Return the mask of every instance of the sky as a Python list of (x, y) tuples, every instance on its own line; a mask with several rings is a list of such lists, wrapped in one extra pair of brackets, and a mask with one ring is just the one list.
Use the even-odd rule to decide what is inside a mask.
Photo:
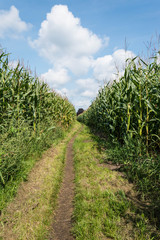
[(11, 65), (15, 66), (18, 60), (27, 67), (29, 66), (33, 73), (38, 75), (40, 79), (48, 83), (51, 88), (55, 90), (60, 94), (67, 97), (72, 102), (76, 109), (81, 108), (87, 109), (96, 96), (100, 88), (108, 82), (113, 80), (124, 73), (125, 63), (125, 59), (137, 56), (147, 56), (150, 42), (152, 42), (151, 48), (158, 47), (158, 40), (160, 32), (160, 0), (33, 0), (0, 0), (0, 47), (11, 53), (10, 58)]

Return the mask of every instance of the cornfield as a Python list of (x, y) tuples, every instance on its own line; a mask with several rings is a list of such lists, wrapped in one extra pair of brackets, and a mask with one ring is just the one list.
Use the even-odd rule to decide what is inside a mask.
[[(51, 144), (56, 137), (61, 128), (67, 129), (75, 119), (76, 113), (74, 107), (67, 99), (62, 97), (52, 90), (50, 89), (48, 85), (40, 80), (37, 76), (33, 77), (30, 72), (18, 63), (16, 68), (10, 67), (9, 60), (9, 55), (2, 50), (0, 52), (0, 185), (4, 186), (8, 181), (14, 178), (21, 169), (26, 158), (30, 151), (35, 147), (36, 151), (41, 151), (41, 148)], [(50, 136), (50, 142), (48, 141)]]
[(134, 59), (129, 62), (124, 72), (124, 76), (117, 81), (115, 80), (112, 84), (108, 84), (100, 90), (97, 97), (87, 111), (78, 118), (83, 121), (88, 125), (100, 131), (122, 143), (127, 139), (132, 139), (136, 138), (141, 143), (145, 144), (147, 150), (155, 148), (160, 148), (160, 65), (157, 64), (157, 58), (149, 64), (145, 63), (142, 59)]
[(160, 206), (160, 193), (159, 189), (160, 183), (160, 157), (159, 153), (160, 147), (160, 66), (155, 56), (149, 64), (139, 58), (133, 59), (128, 61), (124, 74), (119, 80), (105, 86), (100, 90), (98, 95), (89, 108), (82, 114), (78, 116), (78, 120), (86, 124), (100, 133), (101, 136), (105, 137), (107, 143), (109, 144), (106, 150), (106, 161), (108, 159), (122, 165), (130, 180), (133, 180), (143, 194), (153, 200), (152, 202), (155, 216), (158, 218)]

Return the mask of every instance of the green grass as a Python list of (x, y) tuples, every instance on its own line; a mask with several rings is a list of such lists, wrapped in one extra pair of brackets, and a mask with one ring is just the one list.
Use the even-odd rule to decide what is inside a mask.
[(141, 209), (126, 197), (126, 192), (125, 187), (130, 190), (128, 181), (117, 174), (117, 173), (110, 170), (99, 163), (104, 156), (103, 149), (100, 154), (97, 149), (97, 142), (93, 139), (93, 135), (89, 131), (87, 127), (84, 127), (83, 131), (77, 137), (74, 144), (74, 154), (76, 178), (75, 180), (76, 184), (75, 206), (74, 213), (74, 223), (73, 232), (76, 236), (76, 240), (93, 240), (106, 239), (125, 240), (129, 239), (144, 240), (159, 239), (154, 232), (156, 231), (154, 226), (150, 225), (149, 221)]
[[(48, 134), (48, 136), (46, 136), (45, 141), (41, 138), (37, 143), (37, 141), (33, 139), (32, 143), (26, 142), (25, 141), (24, 137), (23, 139), (21, 135), (15, 138), (8, 140), (5, 144), (4, 148), (9, 150), (7, 152), (11, 152), (15, 151), (14, 156), (15, 154), (15, 157), (20, 159), (19, 167), (17, 171), (16, 175), (13, 179), (13, 175), (10, 179), (5, 185), (5, 186), (0, 185), (0, 210), (1, 212), (14, 197), (16, 195), (17, 189), (19, 185), (22, 181), (27, 181), (27, 178), (29, 173), (35, 164), (41, 157), (43, 152), (52, 145), (52, 144), (57, 145), (60, 140), (62, 140), (67, 132), (65, 134), (64, 130), (58, 130), (57, 128), (57, 131), (53, 131)], [(14, 145), (13, 147), (13, 143), (14, 141)], [(14, 158), (13, 161), (14, 163)]]
[[(73, 136), (80, 127), (80, 124), (77, 123), (68, 133), (65, 133), (64, 140), (58, 141), (58, 145), (54, 146), (55, 157), (51, 153), (44, 155), (44, 161), (39, 161), (40, 166), (37, 164), (29, 176), (28, 182), (22, 184), (20, 190), (24, 188), (24, 197), (22, 194), (18, 194), (16, 198), (3, 211), (1, 216), (0, 233), (1, 238), (5, 236), (14, 236), (13, 240), (14, 239), (24, 240), (25, 239), (35, 239), (42, 240), (47, 239), (48, 233), (50, 229), (51, 224), (53, 220), (55, 206), (60, 186), (63, 176), (63, 171), (65, 162), (66, 148), (68, 143)], [(36, 191), (33, 191), (35, 187)]]

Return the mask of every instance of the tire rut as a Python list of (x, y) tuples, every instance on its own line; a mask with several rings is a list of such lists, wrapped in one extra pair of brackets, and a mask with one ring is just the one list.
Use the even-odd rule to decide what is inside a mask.
[(54, 222), (52, 228), (51, 234), (53, 235), (48, 239), (53, 240), (71, 240), (75, 239), (71, 232), (72, 226), (73, 203), (75, 186), (74, 181), (75, 176), (74, 172), (73, 157), (73, 144), (76, 137), (75, 135), (70, 141), (67, 147), (66, 155), (66, 159), (64, 171), (64, 176), (62, 184), (60, 190), (58, 201), (57, 209), (55, 212)]

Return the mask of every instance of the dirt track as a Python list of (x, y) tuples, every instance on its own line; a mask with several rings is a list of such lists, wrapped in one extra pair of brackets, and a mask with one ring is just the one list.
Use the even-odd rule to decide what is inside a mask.
[[(0, 239), (6, 240), (29, 239), (52, 239), (56, 240), (61, 239), (74, 239), (71, 233), (70, 233), (72, 225), (73, 200), (74, 196), (74, 179), (73, 158), (72, 147), (75, 137), (70, 137), (78, 130), (79, 126), (75, 126), (72, 132), (68, 134), (67, 138), (60, 142), (56, 147), (52, 147), (45, 152), (40, 160), (35, 164), (26, 181), (21, 183), (16, 196), (1, 215), (0, 218)], [(60, 179), (63, 179), (59, 190)], [(65, 148), (67, 153), (63, 157)], [(68, 144), (67, 139), (71, 139)], [(65, 163), (63, 163), (65, 157)], [(62, 171), (64, 172), (62, 177)], [(58, 199), (56, 198), (58, 193)]]
[(76, 136), (71, 139), (71, 140), (68, 145), (66, 155), (66, 160), (64, 172), (64, 176), (62, 184), (59, 195), (57, 210), (56, 209), (53, 227), (52, 232), (51, 230), (50, 240), (73, 240), (74, 238), (71, 232), (72, 224), (73, 203), (74, 193), (75, 184), (74, 183), (74, 176), (73, 155), (73, 143), (76, 137)]

